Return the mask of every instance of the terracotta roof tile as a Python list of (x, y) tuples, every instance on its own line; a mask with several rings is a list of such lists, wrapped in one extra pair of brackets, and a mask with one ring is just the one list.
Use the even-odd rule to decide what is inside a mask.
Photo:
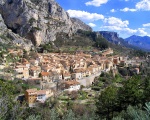
[(36, 92), (38, 90), (35, 88), (31, 89), (27, 89), (26, 92)]
[(46, 94), (46, 90), (39, 90), (38, 92), (37, 90), (37, 95)]
[(41, 72), (41, 75), (44, 76), (49, 76), (51, 74), (48, 72)]
[(71, 81), (65, 81), (64, 83), (68, 85), (76, 85), (80, 84), (80, 83), (74, 80), (69, 80)]

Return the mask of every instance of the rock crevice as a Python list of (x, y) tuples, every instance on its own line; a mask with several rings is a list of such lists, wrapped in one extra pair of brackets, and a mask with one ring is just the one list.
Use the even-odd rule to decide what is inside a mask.
[(35, 46), (39, 46), (41, 44), (47, 43), (56, 39), (56, 34), (62, 32), (66, 33), (70, 36), (74, 33), (79, 29), (85, 30), (88, 31), (92, 31), (91, 27), (85, 24), (81, 21), (75, 18), (70, 18), (68, 14), (59, 4), (54, 1), (56, 0), (8, 0), (4, 1), (0, 2), (0, 13), (2, 14), (4, 21), (8, 28), (12, 30), (14, 33), (18, 34), (23, 37), (32, 41), (32, 42)]

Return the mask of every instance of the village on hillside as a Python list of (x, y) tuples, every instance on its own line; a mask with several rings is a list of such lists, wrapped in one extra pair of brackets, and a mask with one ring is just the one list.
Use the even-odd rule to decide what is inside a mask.
[(114, 75), (117, 73), (117, 66), (119, 65), (123, 67), (126, 66), (137, 66), (133, 69), (138, 75), (139, 73), (139, 67), (142, 61), (140, 59), (136, 58), (133, 60), (131, 60), (127, 57), (117, 55), (113, 55), (113, 50), (109, 48), (108, 50), (102, 51), (102, 55), (95, 54), (93, 55), (85, 53), (81, 51), (76, 52), (75, 54), (61, 53), (37, 53), (33, 54), (31, 58), (28, 60), (24, 58), (21, 58), (20, 62), (12, 63), (6, 63), (5, 57), (10, 54), (14, 56), (18, 55), (18, 54), (23, 56), (23, 51), (20, 49), (15, 50), (13, 49), (9, 49), (9, 53), (4, 55), (4, 62), (0, 67), (0, 69), (4, 69), (6, 65), (12, 66), (13, 72), (14, 70), (13, 74), (11, 73), (7, 73), (3, 71), (0, 72), (0, 77), (3, 79), (12, 79), (16, 78), (25, 81), (29, 84), (36, 86), (36, 88), (31, 89), (27, 89), (25, 92), (25, 98), (30, 107), (37, 106), (35, 105), (39, 103), (43, 103), (50, 97), (56, 95), (64, 91), (68, 91), (68, 92), (80, 90), (81, 86), (87, 87), (91, 85), (94, 81), (94, 78), (98, 76), (103, 72), (107, 72), (112, 71)]

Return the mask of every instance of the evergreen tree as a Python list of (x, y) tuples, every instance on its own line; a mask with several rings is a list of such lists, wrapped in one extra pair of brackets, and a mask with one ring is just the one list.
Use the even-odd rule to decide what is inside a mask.
[(116, 87), (112, 86), (109, 87), (104, 90), (106, 91), (101, 92), (101, 93), (96, 104), (97, 110), (98, 115), (100, 116), (104, 116), (108, 119), (113, 117), (113, 114), (117, 106), (118, 98), (118, 92), (117, 94), (118, 89)]

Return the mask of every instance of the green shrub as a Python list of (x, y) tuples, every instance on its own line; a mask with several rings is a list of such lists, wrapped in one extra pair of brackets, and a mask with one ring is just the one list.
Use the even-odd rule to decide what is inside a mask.
[(33, 27), (33, 30), (41, 31), (42, 29), (38, 27)]
[(70, 98), (67, 96), (59, 96), (59, 99), (62, 100), (66, 101)]
[(0, 38), (5, 40), (9, 39), (4, 35), (0, 35)]
[(123, 76), (127, 76), (128, 74), (128, 70), (125, 68), (119, 68), (118, 70), (121, 75)]
[(32, 0), (30, 1), (36, 5), (40, 3), (42, 1), (40, 0)]
[(92, 90), (99, 91), (100, 91), (101, 88), (97, 86), (93, 86), (92, 89)]
[(32, 24), (37, 21), (33, 18), (30, 18), (29, 21), (30, 24)]

